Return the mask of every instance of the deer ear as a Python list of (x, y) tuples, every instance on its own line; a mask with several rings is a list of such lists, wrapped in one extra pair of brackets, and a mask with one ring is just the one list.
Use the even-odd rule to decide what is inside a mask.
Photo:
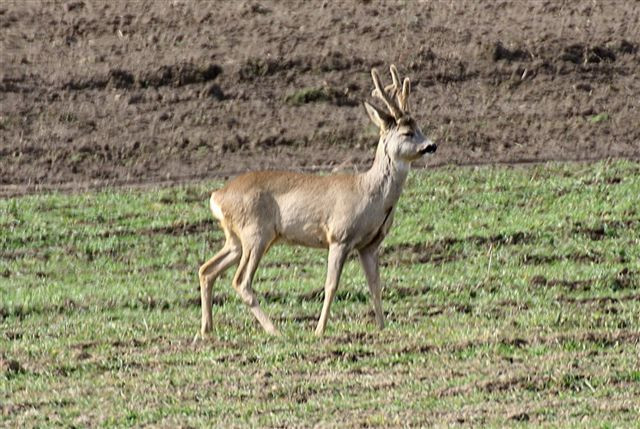
[(374, 124), (383, 131), (387, 131), (392, 127), (395, 122), (394, 118), (390, 115), (380, 110), (367, 102), (363, 103), (368, 115)]

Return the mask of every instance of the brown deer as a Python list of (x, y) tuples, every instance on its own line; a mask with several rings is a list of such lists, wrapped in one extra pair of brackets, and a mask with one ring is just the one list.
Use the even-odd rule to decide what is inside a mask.
[(233, 287), (267, 333), (278, 336), (278, 332), (269, 318), (261, 309), (252, 287), (252, 279), (262, 257), (273, 244), (279, 241), (317, 248), (328, 248), (328, 264), (323, 307), (315, 332), (318, 336), (324, 333), (333, 299), (336, 292), (344, 262), (351, 250), (357, 250), (371, 294), (376, 321), (379, 328), (384, 328), (379, 269), (379, 247), (391, 227), (397, 202), (400, 196), (412, 161), (436, 150), (436, 145), (423, 135), (410, 113), (409, 102), (410, 82), (407, 77), (401, 85), (397, 69), (393, 64), (390, 68), (393, 84), (382, 87), (378, 73), (374, 68), (371, 72), (375, 88), (372, 95), (382, 100), (387, 108), (386, 112), (366, 102), (364, 106), (370, 118), (380, 130), (380, 137), (373, 164), (368, 171), (358, 174), (333, 174), (321, 176), (290, 172), (274, 171), (251, 172), (237, 177), (211, 195), (210, 208), (223, 229), (226, 239), (225, 246), (199, 269), (202, 315), (201, 334), (204, 338), (212, 328), (212, 286), (215, 279), (231, 266), (239, 262), (233, 281)]

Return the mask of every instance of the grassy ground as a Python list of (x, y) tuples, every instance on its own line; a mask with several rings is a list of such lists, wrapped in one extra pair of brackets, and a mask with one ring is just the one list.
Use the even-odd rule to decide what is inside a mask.
[(208, 184), (152, 190), (111, 190), (97, 193), (36, 195), (0, 201), (0, 425), (16, 427), (57, 425), (94, 426), (319, 426), (536, 425), (603, 427), (637, 426), (640, 415), (640, 164), (628, 162), (522, 167), (449, 168), (412, 173), (398, 209), (395, 226), (384, 245), (382, 274), (388, 329), (376, 332), (363, 275), (355, 258), (347, 263), (325, 338), (317, 339), (312, 334), (321, 305), (326, 253), (318, 250), (275, 247), (262, 262), (255, 284), (263, 305), (282, 330), (283, 338), (267, 338), (231, 289), (231, 271), (214, 286), (214, 340), (192, 344), (200, 319), (197, 267), (220, 247), (222, 236), (207, 210)]

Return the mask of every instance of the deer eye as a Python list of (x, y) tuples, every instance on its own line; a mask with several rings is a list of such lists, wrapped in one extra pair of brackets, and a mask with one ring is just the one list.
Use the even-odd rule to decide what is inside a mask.
[(414, 136), (414, 132), (412, 131), (405, 131), (400, 134), (403, 136), (408, 137), (412, 137)]

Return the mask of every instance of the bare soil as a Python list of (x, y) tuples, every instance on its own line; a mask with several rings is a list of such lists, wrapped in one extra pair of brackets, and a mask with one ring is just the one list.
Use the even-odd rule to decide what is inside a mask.
[(162, 1), (107, 2), (71, 1), (38, 2), (9, 0), (0, 5), (0, 196), (52, 188), (80, 188), (90, 186), (184, 181), (226, 176), (250, 169), (287, 168), (307, 171), (365, 167), (372, 158), (377, 137), (360, 104), (371, 97), (370, 69), (394, 63), (413, 80), (412, 107), (424, 130), (440, 145), (437, 153), (422, 165), (540, 162), (550, 160), (592, 160), (623, 157), (640, 160), (640, 4), (627, 1), (587, 2), (448, 2), (412, 1), (268, 2), (256, 1), (212, 2)]

